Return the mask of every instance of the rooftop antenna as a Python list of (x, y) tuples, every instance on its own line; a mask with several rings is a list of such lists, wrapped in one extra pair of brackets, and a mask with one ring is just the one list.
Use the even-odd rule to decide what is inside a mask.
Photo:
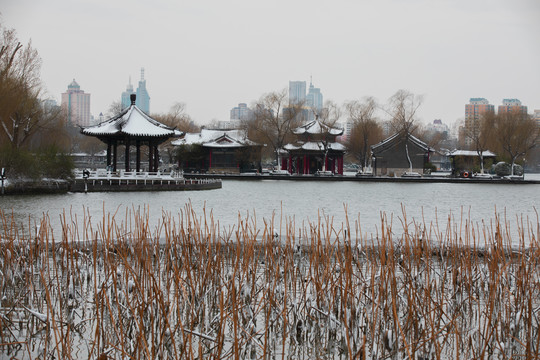
[(144, 68), (141, 68), (141, 81), (144, 81)]

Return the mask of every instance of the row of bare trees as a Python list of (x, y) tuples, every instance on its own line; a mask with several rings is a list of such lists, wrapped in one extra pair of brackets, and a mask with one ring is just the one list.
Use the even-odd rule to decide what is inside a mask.
[[(374, 98), (368, 97), (361, 100), (351, 100), (340, 106), (332, 101), (326, 101), (321, 110), (307, 108), (304, 103), (289, 103), (286, 89), (281, 91), (264, 94), (254, 105), (254, 118), (245, 124), (250, 138), (261, 143), (269, 144), (269, 149), (279, 161), (278, 152), (285, 144), (294, 140), (293, 129), (303, 123), (306, 118), (306, 112), (312, 111), (320, 123), (328, 129), (334, 127), (344, 115), (351, 124), (351, 131), (346, 141), (349, 155), (353, 157), (363, 169), (370, 165), (371, 147), (383, 139), (384, 132), (377, 114), (381, 110), (390, 118), (392, 130), (396, 132), (403, 132), (408, 136), (418, 130), (417, 110), (421, 104), (421, 98), (405, 90), (400, 90), (391, 97), (387, 105), (383, 106), (379, 105)], [(328, 152), (328, 140), (332, 137), (321, 135), (321, 151)]]
[(463, 128), (463, 135), (470, 140), (472, 149), (477, 152), (480, 159), (481, 171), (484, 174), (484, 152), (488, 150), (494, 151), (498, 157), (507, 161), (511, 164), (511, 175), (514, 175), (514, 166), (518, 160), (524, 159), (531, 150), (539, 145), (540, 141), (540, 129), (538, 123), (529, 115), (517, 109), (514, 111), (509, 111), (496, 114), (490, 111), (485, 113), (478, 119), (472, 120), (470, 125)]

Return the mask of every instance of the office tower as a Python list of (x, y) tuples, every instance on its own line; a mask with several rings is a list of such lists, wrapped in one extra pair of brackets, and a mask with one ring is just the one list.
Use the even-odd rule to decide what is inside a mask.
[(126, 91), (122, 92), (121, 99), (121, 103), (122, 109), (124, 109), (128, 108), (131, 104), (130, 96), (135, 93), (133, 86), (131, 83), (131, 75), (129, 78), (129, 82), (126, 88)]
[(136, 106), (148, 115), (150, 112), (150, 97), (146, 88), (146, 81), (144, 78), (144, 68), (141, 68), (141, 79), (138, 84), (138, 87), (136, 93)]
[(87, 126), (91, 125), (90, 100), (90, 94), (81, 90), (79, 84), (74, 80), (69, 84), (66, 92), (61, 94), (61, 103), (62, 109), (66, 112), (67, 116), (68, 122), (82, 126)]
[(320, 112), (323, 106), (323, 96), (319, 88), (314, 87), (311, 81), (310, 82), (309, 92), (306, 97), (306, 104), (309, 109), (308, 120), (310, 121), (315, 119), (315, 114)]
[(304, 81), (289, 81), (289, 104), (301, 104), (305, 103), (306, 99), (306, 82)]

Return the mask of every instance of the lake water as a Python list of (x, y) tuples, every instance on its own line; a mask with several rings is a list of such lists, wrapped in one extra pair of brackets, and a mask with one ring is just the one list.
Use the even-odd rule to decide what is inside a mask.
[[(469, 219), (475, 223), (494, 221), (496, 213), (509, 221), (512, 229), (516, 229), (516, 216), (537, 224), (537, 208), (540, 203), (540, 185), (476, 184), (414, 183), (402, 183), (287, 181), (274, 180), (250, 181), (225, 180), (222, 189), (207, 191), (173, 192), (85, 193), (73, 193), (62, 195), (22, 196), (0, 196), (0, 208), (6, 213), (13, 213), (16, 220), (23, 223), (48, 215), (57, 236), (60, 230), (60, 217), (64, 212), (68, 218), (77, 216), (79, 223), (85, 212), (91, 216), (93, 224), (99, 222), (105, 213), (117, 214), (117, 218), (124, 219), (127, 210), (147, 207), (151, 226), (157, 225), (164, 211), (176, 217), (189, 202), (197, 214), (202, 217), (204, 208), (207, 214), (212, 212), (214, 220), (219, 222), (221, 228), (229, 228), (238, 224), (238, 218), (256, 215), (258, 228), (264, 226), (263, 220), (269, 221), (274, 214), (274, 223), (279, 226), (280, 221), (295, 221), (295, 229), (310, 222), (318, 223), (318, 216), (330, 216), (339, 229), (345, 220), (346, 210), (352, 227), (358, 220), (363, 234), (375, 234), (380, 226), (382, 213), (393, 220), (394, 228), (402, 229), (403, 212), (402, 208), (406, 210), (407, 222), (439, 223), (441, 229), (445, 228), (450, 215), (456, 224), (462, 219)], [(528, 175), (530, 180), (538, 175)]]

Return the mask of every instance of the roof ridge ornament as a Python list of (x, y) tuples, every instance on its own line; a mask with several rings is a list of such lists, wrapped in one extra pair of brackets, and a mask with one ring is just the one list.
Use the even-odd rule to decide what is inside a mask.
[(135, 105), (136, 101), (136, 94), (130, 94), (131, 105)]

